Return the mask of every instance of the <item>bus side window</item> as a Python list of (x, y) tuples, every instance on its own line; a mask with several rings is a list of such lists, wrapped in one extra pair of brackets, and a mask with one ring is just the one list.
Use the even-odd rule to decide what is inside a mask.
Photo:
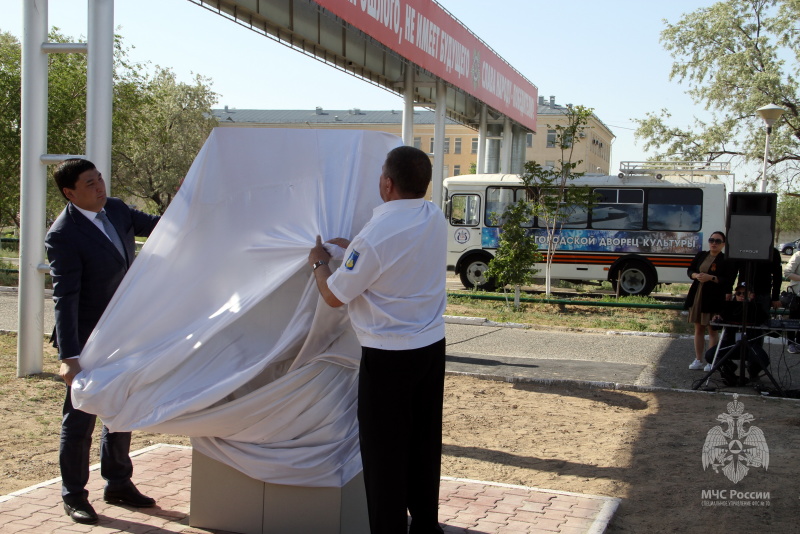
[(641, 230), (643, 225), (644, 199), (644, 191), (640, 189), (598, 189), (593, 190), (596, 195), (596, 202), (592, 209), (592, 228), (602, 229)]
[(459, 225), (478, 226), (480, 218), (480, 197), (477, 195), (454, 195), (451, 197), (450, 220), (451, 225)]
[[(555, 224), (556, 229), (574, 229), (587, 228), (588, 214), (588, 210), (586, 206), (574, 204), (567, 204), (560, 202), (557, 209), (557, 213), (549, 215), (550, 219), (546, 219), (542, 216), (537, 217), (537, 227), (542, 228), (546, 228), (549, 224)], [(556, 198), (554, 192), (547, 195), (552, 199)], [(551, 218), (555, 216), (554, 220)]]
[[(516, 201), (518, 202), (521, 200), (523, 200), (530, 203), (532, 200), (530, 192), (526, 189), (516, 189)], [(534, 227), (535, 215), (531, 215), (530, 219), (525, 223), (521, 224), (522, 227), (529, 228)]]
[(700, 231), (702, 223), (702, 206), (703, 194), (701, 189), (682, 189), (654, 188), (648, 190), (647, 227), (651, 230), (686, 231), (693, 232)]
[(514, 202), (514, 189), (506, 187), (487, 187), (486, 200), (485, 226), (501, 226), (503, 223), (503, 215), (507, 207)]

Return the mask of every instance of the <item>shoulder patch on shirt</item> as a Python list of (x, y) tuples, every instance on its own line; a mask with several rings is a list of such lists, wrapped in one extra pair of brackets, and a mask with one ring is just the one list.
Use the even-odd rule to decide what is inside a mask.
[(360, 253), (356, 250), (352, 250), (348, 258), (345, 263), (345, 268), (352, 271), (359, 257)]

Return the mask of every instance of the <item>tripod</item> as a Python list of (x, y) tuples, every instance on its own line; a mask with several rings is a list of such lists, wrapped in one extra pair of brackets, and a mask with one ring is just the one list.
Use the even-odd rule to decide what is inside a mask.
[[(751, 374), (751, 379), (755, 379), (750, 370), (760, 368), (769, 379), (781, 397), (784, 393), (770, 372), (768, 359), (765, 354), (761, 355), (756, 350), (757, 346), (753, 345), (759, 336), (755, 336), (751, 342), (748, 331), (748, 312), (750, 300), (749, 289), (752, 285), (751, 280), (750, 261), (745, 264), (745, 286), (744, 299), (742, 303), (741, 338), (731, 347), (727, 349), (724, 355), (720, 358), (715, 357), (710, 371), (696, 383), (693, 389), (698, 389), (702, 383), (708, 384), (709, 377), (716, 371), (725, 365), (729, 360), (738, 358), (739, 373), (732, 385), (745, 386), (748, 381), (745, 375), (746, 371)], [(724, 336), (720, 343), (724, 340)]]

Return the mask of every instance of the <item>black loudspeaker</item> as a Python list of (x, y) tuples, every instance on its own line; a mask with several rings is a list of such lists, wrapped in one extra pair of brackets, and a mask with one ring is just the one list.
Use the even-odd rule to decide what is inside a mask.
[(777, 195), (773, 193), (735, 193), (729, 193), (727, 217), (727, 241), (726, 254), (728, 258), (739, 260), (771, 260), (774, 248), (773, 244), (777, 203)]

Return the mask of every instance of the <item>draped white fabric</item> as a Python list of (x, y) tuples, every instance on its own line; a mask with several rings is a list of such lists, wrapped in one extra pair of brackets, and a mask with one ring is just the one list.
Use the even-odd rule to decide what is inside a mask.
[(342, 487), (361, 469), (357, 434), (356, 401), (360, 348), (344, 308), (331, 309), (321, 300), (306, 259), (316, 236), (352, 238), (370, 218), (374, 207), (379, 204), (378, 179), (387, 152), (401, 143), (396, 136), (377, 132), (355, 131), (216, 128), (199, 153), (182, 186), (120, 286), (80, 357), (83, 370), (73, 383), (74, 407), (98, 415), (112, 431), (142, 430), (191, 436), (195, 449), (254, 478), (277, 484)]

